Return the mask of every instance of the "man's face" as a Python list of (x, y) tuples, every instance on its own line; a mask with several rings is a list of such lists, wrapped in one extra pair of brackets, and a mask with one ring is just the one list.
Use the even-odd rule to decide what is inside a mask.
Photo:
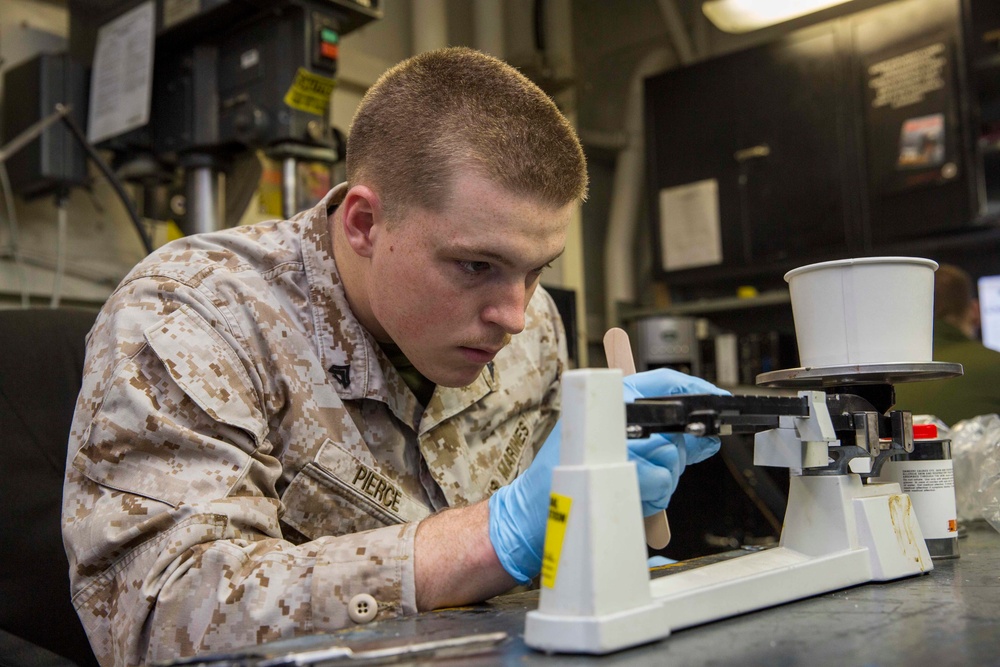
[(465, 173), (455, 179), (450, 200), (440, 213), (413, 207), (389, 228), (382, 222), (372, 229), (372, 252), (366, 287), (370, 309), (378, 325), (373, 332), (380, 340), (391, 339), (423, 375), (438, 384), (454, 387), (469, 385), (503, 346), (525, 327), (524, 313), (544, 268), (563, 251), (573, 205), (555, 209), (511, 194), (476, 175)]

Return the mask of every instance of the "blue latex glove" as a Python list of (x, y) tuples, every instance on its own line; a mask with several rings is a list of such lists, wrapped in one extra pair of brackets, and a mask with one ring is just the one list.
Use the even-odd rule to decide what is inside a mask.
[(489, 533), (492, 544), (502, 566), (519, 584), (526, 584), (540, 572), (545, 533), (547, 521), (553, 468), (558, 464), (561, 439), (561, 421), (559, 421), (528, 468), (512, 482), (496, 491), (489, 499)]
[[(672, 495), (687, 464), (701, 462), (718, 452), (721, 443), (718, 437), (698, 437), (678, 433), (674, 434), (655, 434), (648, 438), (628, 441), (629, 458), (636, 463), (644, 517), (667, 508)], [(704, 380), (669, 369), (658, 369), (635, 374), (625, 378), (623, 384), (625, 402), (630, 403), (639, 398), (651, 398), (681, 394), (704, 394), (729, 395), (729, 393)]]
[[(561, 430), (561, 421), (555, 427), (529, 468), (510, 484), (499, 489), (489, 500), (489, 531), (491, 542), (504, 569), (519, 583), (526, 584), (540, 572), (547, 518), (553, 468), (558, 464)], [(629, 459), (636, 462), (643, 510), (646, 516), (665, 509), (686, 464), (704, 460), (719, 450), (719, 438), (697, 438), (680, 434), (656, 435), (645, 439), (627, 440)], [(687, 393), (728, 394), (708, 382), (668, 369), (660, 369), (630, 376), (623, 382), (626, 403), (641, 398)]]
[(657, 567), (661, 567), (667, 565), (673, 564), (677, 562), (675, 559), (671, 559), (666, 557), (656, 555), (651, 557), (647, 559), (647, 567), (652, 568)]

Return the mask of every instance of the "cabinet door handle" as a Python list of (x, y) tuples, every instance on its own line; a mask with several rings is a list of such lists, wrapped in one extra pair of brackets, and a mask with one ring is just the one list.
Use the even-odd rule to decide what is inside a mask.
[(734, 154), (734, 159), (738, 162), (743, 162), (751, 159), (767, 157), (772, 152), (768, 144), (760, 144), (758, 145), (738, 150)]

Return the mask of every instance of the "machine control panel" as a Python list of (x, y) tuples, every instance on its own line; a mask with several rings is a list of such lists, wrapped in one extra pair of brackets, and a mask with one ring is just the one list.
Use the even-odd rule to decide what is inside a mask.
[(339, 54), (340, 33), (337, 22), (332, 17), (316, 12), (312, 12), (312, 67), (332, 75), (336, 73)]

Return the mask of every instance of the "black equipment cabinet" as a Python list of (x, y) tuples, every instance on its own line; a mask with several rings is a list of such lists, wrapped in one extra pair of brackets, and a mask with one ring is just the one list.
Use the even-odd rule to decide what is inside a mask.
[(721, 218), (731, 223), (722, 226), (721, 237), (725, 266), (739, 265), (743, 258), (739, 221), (741, 216), (738, 193), (735, 188), (738, 175), (732, 155), (736, 147), (734, 83), (738, 75), (735, 69), (720, 66), (720, 61), (707, 61), (647, 79), (645, 91), (647, 144), (646, 158), (651, 182), (649, 187), (650, 209), (657, 241), (656, 247), (660, 249), (658, 196), (661, 189), (714, 178), (719, 181), (719, 209)]
[(952, 1), (911, 0), (858, 16), (851, 24), (853, 45), (853, 78), (861, 83), (860, 114), (864, 130), (862, 163), (867, 207), (865, 239), (873, 250), (890, 247), (893, 242), (959, 229), (978, 223), (982, 212), (976, 179), (980, 170), (975, 163), (971, 97), (968, 85), (960, 3)]
[[(7, 70), (4, 77), (6, 91), (0, 111), (0, 144), (10, 141), (34, 124), (48, 117), (59, 103), (71, 106), (70, 116), (79, 124), (86, 116), (87, 90), (80, 65), (66, 54), (41, 54)], [(10, 155), (6, 164), (13, 191), (27, 199), (55, 193), (65, 193), (72, 187), (85, 185), (87, 181), (85, 154), (64, 125), (57, 123), (42, 132), (39, 138)]]
[(785, 44), (755, 49), (741, 58), (741, 68), (747, 73), (737, 81), (740, 113), (736, 123), (737, 147), (730, 159), (737, 165), (743, 260), (772, 262), (801, 255), (814, 247), (844, 248), (847, 242), (849, 217), (844, 182), (847, 139), (844, 112), (838, 104), (845, 92), (835, 32), (827, 30), (795, 38)]
[(899, 0), (793, 32), (778, 41), (660, 74), (646, 80), (649, 212), (656, 240), (660, 240), (660, 191), (708, 179), (717, 181), (722, 261), (716, 265), (686, 268), (658, 267), (672, 285), (745, 280), (764, 275), (774, 277), (795, 266), (826, 259), (903, 252), (916, 239), (936, 240), (990, 227), (1000, 213), (1000, 3), (995, 0)]
[(986, 0), (968, 1), (966, 28), (971, 37), (968, 41), (970, 80), (973, 102), (971, 111), (973, 122), (978, 124), (979, 138), (976, 147), (976, 156), (983, 166), (980, 185), (988, 215), (1000, 215), (1000, 3)]

